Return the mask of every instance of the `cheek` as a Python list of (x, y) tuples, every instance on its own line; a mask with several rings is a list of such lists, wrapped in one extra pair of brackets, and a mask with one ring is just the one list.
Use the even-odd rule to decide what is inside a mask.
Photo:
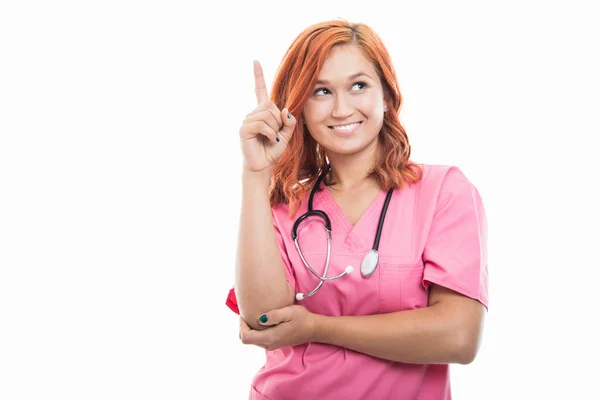
[(368, 116), (373, 119), (383, 119), (383, 101), (377, 95), (373, 94), (373, 95), (361, 97), (357, 105), (363, 114)]
[(304, 109), (304, 115), (307, 123), (312, 124), (316, 124), (325, 121), (330, 113), (331, 109), (331, 102), (323, 99), (318, 101), (313, 101), (306, 105)]

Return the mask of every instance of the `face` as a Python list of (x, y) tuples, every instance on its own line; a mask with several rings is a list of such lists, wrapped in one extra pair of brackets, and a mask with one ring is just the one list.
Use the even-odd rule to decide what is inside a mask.
[(384, 111), (384, 94), (381, 82), (371, 61), (365, 57), (357, 45), (338, 45), (333, 48), (320, 71), (317, 84), (303, 110), (305, 121), (311, 135), (321, 146), (325, 148), (328, 155), (338, 154), (343, 155), (354, 154), (376, 148), (378, 135), (383, 125)]

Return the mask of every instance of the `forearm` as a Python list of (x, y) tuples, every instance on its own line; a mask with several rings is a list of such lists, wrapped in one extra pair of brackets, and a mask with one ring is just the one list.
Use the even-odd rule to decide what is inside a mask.
[(274, 230), (268, 191), (270, 173), (254, 173), (244, 170), (242, 178), (242, 202), (239, 231), (235, 279), (235, 289), (240, 315), (254, 329), (261, 330), (265, 328), (257, 323), (258, 316), (271, 310), (284, 307), (293, 303), (294, 299), (285, 275), (284, 268)]
[(318, 316), (315, 341), (335, 345), (383, 359), (407, 363), (432, 364), (459, 363), (468, 365), (476, 355), (477, 347), (470, 343), (469, 326), (464, 326), (465, 320), (441, 307), (432, 306), (419, 309), (392, 313), (363, 316), (346, 316), (338, 317)]

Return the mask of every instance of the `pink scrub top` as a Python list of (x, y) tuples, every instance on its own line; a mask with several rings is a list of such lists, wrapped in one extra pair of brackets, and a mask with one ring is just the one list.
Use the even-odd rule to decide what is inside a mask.
[[(311, 312), (329, 316), (352, 316), (394, 312), (426, 307), (428, 303), (428, 288), (432, 282), (482, 302), (487, 310), (488, 300), (487, 247), (487, 220), (481, 198), (476, 188), (456, 166), (424, 165), (424, 178), (419, 183), (394, 191), (384, 222), (379, 248), (380, 260), (376, 270), (368, 279), (361, 276), (360, 267), (363, 256), (372, 249), (381, 211), (387, 192), (382, 190), (353, 227), (323, 184), (314, 197), (313, 208), (325, 211), (329, 216), (332, 226), (331, 260), (328, 277), (338, 275), (349, 265), (354, 266), (354, 272), (337, 280), (325, 282), (316, 294), (296, 302)], [(255, 375), (250, 388), (250, 399), (284, 400), (289, 399), (351, 400), (356, 399), (404, 399), (437, 400), (451, 399), (448, 364), (411, 364), (385, 360), (337, 346), (318, 343), (307, 343), (266, 352), (266, 363)], [(309, 293), (319, 282), (302, 263), (291, 236), (294, 219), (288, 219), (288, 205), (279, 205), (273, 208), (275, 231), (285, 267), (287, 280), (297, 292)], [(307, 262), (319, 273), (323, 272), (327, 251), (327, 241), (323, 224), (314, 216), (301, 223), (298, 233), (300, 246)], [(227, 306), (238, 312), (233, 288), (227, 300)], [(307, 195), (297, 216), (307, 211)]]

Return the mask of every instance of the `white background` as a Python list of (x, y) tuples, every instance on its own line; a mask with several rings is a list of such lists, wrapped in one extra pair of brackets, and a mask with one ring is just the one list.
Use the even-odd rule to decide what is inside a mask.
[(239, 125), (254, 106), (252, 59), (261, 60), (269, 84), (288, 45), (309, 24), (337, 17), (370, 24), (383, 38), (395, 63), (405, 104), (401, 116), (418, 162), (458, 165), (479, 189), (489, 217), (490, 306), (482, 347), (475, 363), (451, 368), (453, 392), (455, 399), (591, 398), (597, 395), (598, 330), (589, 324), (598, 318), (596, 295), (599, 233), (597, 143), (600, 78), (598, 13), (589, 2), (396, 2), (395, 11), (381, 1), (253, 2), (202, 5), (196, 1), (53, 2), (4, 1), (0, 11), (0, 399), (245, 399), (253, 376), (264, 360), (264, 350), (239, 343), (237, 318), (225, 305), (226, 294), (232, 285), (240, 201)]

